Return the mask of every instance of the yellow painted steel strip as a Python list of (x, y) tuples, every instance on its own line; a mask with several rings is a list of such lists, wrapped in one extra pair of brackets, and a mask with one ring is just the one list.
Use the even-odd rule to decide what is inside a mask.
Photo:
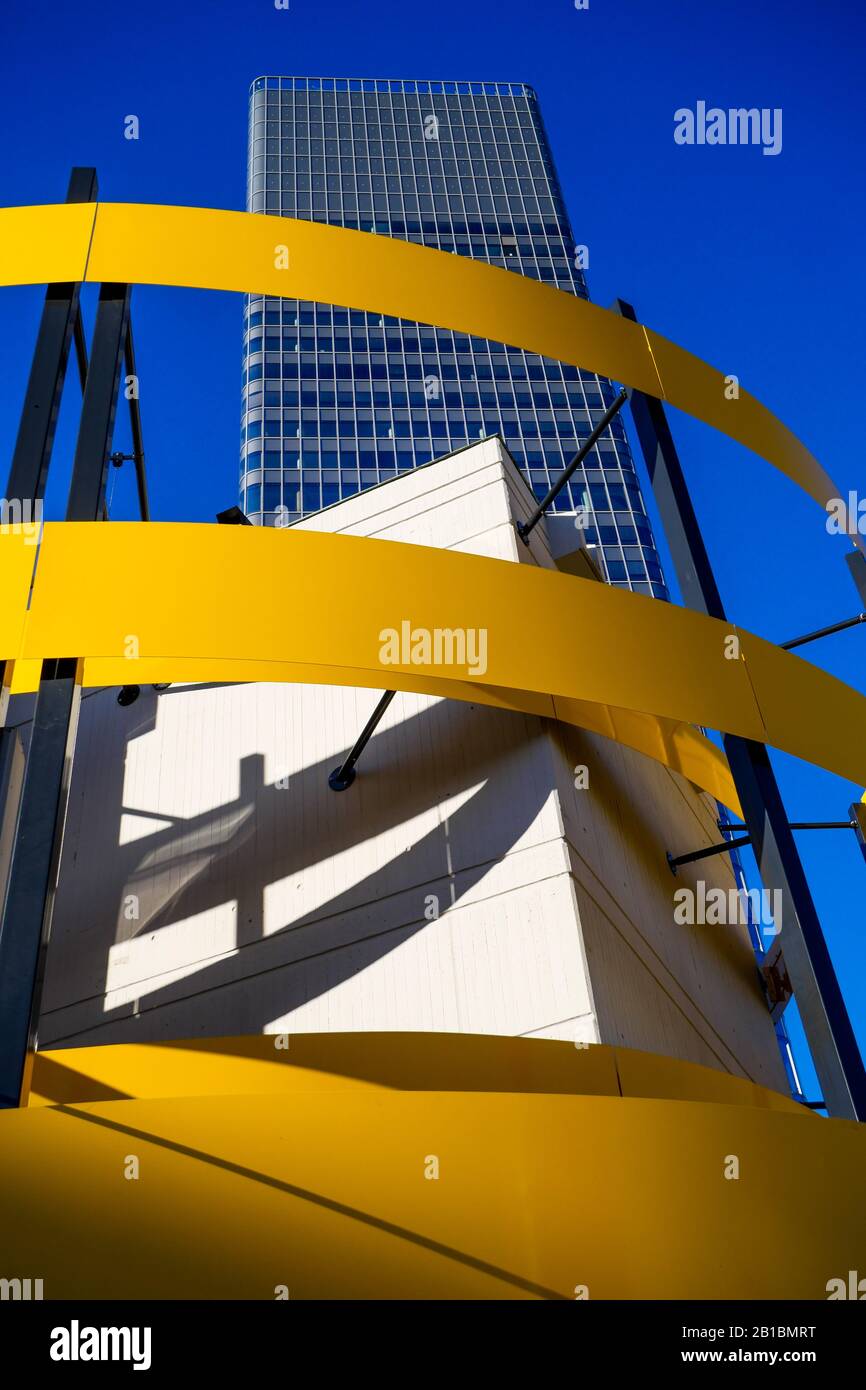
[[(725, 375), (669, 340), (648, 329), (647, 338), (664, 387), (665, 400), (740, 443), (773, 465), (799, 486), (824, 509), (831, 500), (841, 496), (838, 486), (810, 452), (784, 423), (757, 399), (741, 388), (736, 398), (728, 399)], [(856, 529), (856, 520), (850, 519), (850, 539), (859, 548), (863, 549), (863, 538)], [(736, 371), (736, 364), (730, 364), (727, 371)]]
[[(559, 699), (527, 691), (504, 690), (483, 684), (454, 681), (443, 676), (427, 677), (402, 672), (389, 678), (392, 688), (405, 692), (452, 699), (552, 718), (599, 734), (643, 754), (687, 778), (741, 816), (741, 808), (727, 761), (720, 749), (691, 724), (600, 703)], [(308, 684), (347, 684), (381, 691), (384, 673), (322, 665), (293, 665), (290, 676), (272, 662), (244, 662), (243, 682), (288, 680)], [(164, 657), (136, 661), (135, 683), (201, 683), (226, 682), (226, 661)], [(93, 688), (118, 684), (118, 658), (91, 658), (84, 662), (84, 686)], [(41, 664), (39, 660), (14, 662), (11, 694), (26, 693), (36, 689)]]
[(322, 301), (454, 328), (594, 369), (657, 394), (657, 381), (641, 327), (584, 300), (518, 274), (401, 240), (315, 222), (210, 209), (133, 204), (100, 204), (88, 278), (239, 291)]
[[(547, 717), (557, 717), (610, 737), (671, 767), (739, 813), (739, 805), (728, 767), (720, 751), (693, 727), (639, 713), (587, 703), (559, 712), (551, 696), (523, 693), (519, 701), (514, 692), (475, 684), (468, 690), (463, 683), (440, 677), (432, 680), (402, 676), (400, 689), (443, 697), (468, 699), (482, 704), (517, 709)], [(24, 543), (4, 540), (0, 547), (0, 586), (9, 599), (0, 613), (0, 657), (18, 652), (34, 550), (28, 559)], [(175, 680), (207, 682), (224, 678), (224, 662), (192, 658), (142, 659), (136, 665), (137, 679), (143, 682), (162, 680), (169, 665)], [(10, 684), (12, 693), (26, 693), (37, 688), (41, 660), (20, 658), (14, 662)], [(85, 683), (91, 686), (108, 685), (117, 679), (117, 660), (92, 658), (85, 663)], [(326, 685), (339, 678), (332, 665), (295, 670), (295, 678)], [(375, 688), (381, 687), (382, 673), (355, 672), (353, 684)], [(274, 679), (273, 667), (265, 663), (258, 674), (250, 667), (245, 679)]]
[(841, 493), (825, 471), (794, 435), (749, 393), (740, 389), (738, 400), (727, 400), (724, 374), (665, 339), (587, 301), (513, 272), (395, 239), (314, 222), (216, 210), (131, 204), (101, 204), (88, 278), (237, 290), (334, 303), (449, 328), (520, 347), (618, 380), (655, 396), (661, 382), (665, 399), (759, 453), (807, 491), (822, 506)]
[[(541, 680), (521, 686), (512, 679), (502, 658), (490, 665), (494, 680), (466, 679), (447, 669), (382, 665), (378, 660), (381, 628), (402, 623), (403, 609), (395, 611), (393, 594), (400, 594), (417, 627), (489, 627), (491, 652), (514, 621), (523, 635), (516, 640), (509, 632), (513, 661), (522, 646), (524, 667), (532, 666), (533, 608), (573, 598), (560, 589), (558, 573), (546, 575), (555, 587), (515, 605), (521, 578), (542, 574), (509, 564), (406, 545), (311, 533), (191, 526), (114, 524), (110, 527), (60, 524), (47, 526), (22, 669), (32, 678), (37, 669), (31, 663), (42, 647), (86, 652), (85, 683), (111, 685), (136, 681), (283, 680), (405, 689), (562, 718), (618, 739), (680, 772), (737, 811), (738, 803), (724, 758), (699, 732), (666, 718), (609, 707), (611, 701), (569, 703), (567, 688), (560, 708)], [(251, 590), (261, 594), (267, 613), (254, 633), (245, 635)], [(602, 639), (581, 633), (579, 619), (572, 639), (578, 650)], [(180, 630), (172, 631), (181, 592), (189, 605)], [(744, 710), (755, 708), (747, 682), (740, 679)], [(538, 638), (561, 651), (563, 631)], [(123, 657), (130, 638), (138, 642), (139, 660)], [(591, 587), (606, 595), (618, 592), (576, 580), (580, 593)], [(114, 577), (127, 572), (130, 586), (119, 588)], [(471, 595), (472, 610), (457, 611)], [(626, 672), (620, 694), (632, 684)], [(15, 679), (13, 692), (26, 687)]]
[(0, 533), (0, 662), (15, 655), (20, 649), (29, 591), (37, 553), (31, 532), (13, 524)]
[[(37, 1073), (65, 1102), (0, 1113), (0, 1212), (6, 1276), (40, 1277), (45, 1299), (250, 1298), (432, 1298), (572, 1299), (583, 1285), (591, 1298), (826, 1299), (829, 1280), (857, 1268), (866, 1237), (866, 1129), (762, 1103), (758, 1088), (698, 1067), (615, 1049), (624, 1095), (612, 1094), (612, 1052), (539, 1039), (355, 1035), (350, 1038), (291, 1038), (280, 1060), (271, 1039), (216, 1039), (170, 1045), (153, 1078), (144, 1065), (157, 1048), (98, 1048), (37, 1057)], [(772, 1242), (754, 1240), (765, 1213), (780, 1201), (809, 1213), (805, 1222), (781, 1222)], [(734, 1152), (749, 1178), (720, 1195), (722, 1157)], [(140, 1183), (122, 1181), (131, 1152), (141, 1163)], [(424, 1181), (431, 1153), (439, 1159), (438, 1181)], [(272, 1066), (249, 1052), (271, 1047)], [(79, 1062), (87, 1076), (68, 1076)]]
[[(395, 239), (319, 223), (211, 209), (132, 204), (100, 204), (93, 227), (93, 205), (57, 205), (0, 210), (0, 284), (72, 279), (177, 285), (317, 300), (419, 321), (514, 345), (615, 379), (662, 398), (725, 433), (772, 463), (822, 506), (841, 494), (834, 481), (787, 427), (745, 390), (729, 400), (723, 374), (662, 336), (577, 297), (513, 272)], [(849, 518), (853, 543), (864, 548), (854, 518)]]
[(260, 1094), (285, 1095), (305, 1091), (325, 1094), (372, 1088), (421, 1091), (512, 1092), (692, 1100), (779, 1110), (819, 1124), (817, 1117), (792, 1098), (729, 1072), (635, 1049), (594, 1044), (578, 1050), (568, 1041), (447, 1032), (369, 1032), (365, 1031), (224, 1036), (48, 1049), (35, 1053), (29, 1107), (117, 1099), (163, 1099), (186, 1096)]
[[(601, 735), (637, 751), (679, 773), (741, 816), (741, 807), (726, 758), (720, 749), (691, 724), (599, 703), (559, 699), (526, 691), (505, 690), (478, 683), (469, 684), (439, 676), (431, 678), (400, 672), (392, 687), (408, 692), (464, 701), (556, 719)], [(134, 682), (143, 684), (170, 681), (183, 684), (225, 682), (226, 661), (173, 657), (137, 659)], [(383, 682), (382, 672), (354, 669), (349, 682), (345, 667), (294, 664), (290, 678), (297, 683), (328, 685), (336, 683), (381, 690)], [(83, 685), (92, 688), (118, 684), (117, 657), (85, 660)], [(37, 659), (12, 662), (11, 694), (35, 691), (42, 663)], [(290, 677), (272, 662), (245, 662), (243, 681), (281, 681)]]
[[(698, 724), (766, 742), (855, 780), (866, 782), (866, 699), (819, 669), (749, 633), (739, 632), (740, 659), (728, 659), (732, 628), (715, 620), (596, 582), (503, 561), (393, 542), (305, 531), (150, 523), (53, 523), (45, 528), (32, 604), (19, 653), (26, 661), (72, 651), (88, 658), (85, 680), (114, 685), (142, 680), (307, 681), (414, 690), (545, 713), (583, 725), (587, 706), (597, 706), (597, 721), (627, 724), (629, 711), (667, 721)], [(401, 633), (405, 622), (411, 631), (444, 629), (486, 633), (485, 669), (414, 663), (411, 649), (383, 662), (383, 632)], [(656, 731), (659, 746), (652, 755), (675, 767), (676, 741), (669, 724)]]
[(693, 724), (635, 710), (628, 710), (609, 705), (559, 697), (553, 701), (557, 720), (597, 733), (638, 751), (682, 775), (742, 817), (742, 810), (726, 758), (718, 746), (702, 734)]
[(10, 208), (0, 210), (0, 286), (83, 281), (86, 275), (88, 254), (97, 208), (95, 203), (82, 203)]
[[(388, 541), (303, 531), (188, 524), (54, 523), (46, 526), (22, 654), (27, 659), (63, 650), (116, 661), (113, 684), (131, 680), (132, 663), (124, 657), (130, 637), (143, 657), (222, 659), (227, 679), (250, 679), (245, 670), (270, 665), (275, 679), (293, 679), (293, 668), (332, 668), (341, 684), (347, 672), (363, 671), (387, 687), (390, 673), (464, 681), (469, 697), (475, 682), (546, 696), (585, 699), (725, 728), (726, 722), (749, 737), (760, 738), (764, 728), (742, 663), (722, 657), (727, 628), (699, 615), (590, 581), (508, 562)], [(400, 660), (382, 663), (380, 634), (408, 620), (413, 628), (485, 631), (489, 633), (486, 669), (476, 672)]]

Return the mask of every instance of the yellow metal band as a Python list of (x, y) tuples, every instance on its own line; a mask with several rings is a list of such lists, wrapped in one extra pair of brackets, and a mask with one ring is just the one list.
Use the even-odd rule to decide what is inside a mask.
[[(765, 741), (861, 782), (866, 778), (858, 732), (866, 705), (855, 691), (748, 634), (739, 634), (739, 653), (730, 655), (731, 628), (621, 592), (521, 566), (354, 538), (217, 531), (210, 527), (70, 527), (48, 526), (31, 613), (24, 617), (34, 552), (20, 536), (2, 537), (0, 579), (8, 600), (0, 617), (0, 652), (17, 661), (12, 691), (34, 688), (42, 656), (83, 653), (88, 684), (113, 684), (139, 680), (310, 680), (413, 690), (547, 714), (614, 738), (678, 770), (737, 811), (737, 800), (723, 755), (692, 726), (701, 724)], [(824, 506), (839, 489), (788, 429), (745, 392), (728, 401), (723, 375), (652, 332), (584, 301), (519, 275), (389, 238), (314, 223), (203, 209), (99, 203), (0, 210), (0, 284), (80, 280), (174, 284), (322, 300), (459, 329), (614, 377), (693, 413), (766, 457)], [(490, 667), (473, 675), (378, 661), (375, 635), (405, 618), (414, 628), (489, 630)], [(239, 607), (228, 578), (239, 569), (270, 601)], [(135, 596), (116, 576), (172, 574), (172, 583)], [(135, 637), (139, 656), (127, 656), (118, 635)], [(394, 616), (392, 594), (401, 594), (407, 614)], [(188, 607), (178, 611), (175, 593), (189, 595)], [(801, 720), (804, 708), (822, 716)]]
[[(12, 691), (31, 685), (42, 658), (71, 653), (84, 656), (86, 683), (114, 685), (146, 681), (276, 681), (328, 683), (416, 691), (543, 714), (608, 734), (676, 768), (736, 810), (736, 799), (722, 755), (686, 725), (698, 724), (771, 744), (862, 784), (866, 779), (866, 752), (860, 735), (866, 719), (866, 698), (802, 659), (716, 620), (603, 584), (529, 566), (400, 543), (306, 531), (152, 523), (50, 523), (45, 527), (27, 619), (5, 615), (0, 628), (6, 658), (19, 658)], [(20, 595), (28, 582), (34, 554), (18, 536), (6, 536), (0, 546), (11, 554), (1, 565)], [(425, 648), (419, 633), (476, 634), (462, 663)], [(472, 670), (471, 645), (485, 652)]]
[[(152, 1046), (101, 1046), (36, 1054), (33, 1108), (0, 1114), (0, 1201), (5, 1271), (43, 1278), (45, 1298), (436, 1299), (826, 1299), (830, 1280), (857, 1268), (866, 1239), (866, 1132), (862, 1125), (818, 1119), (791, 1102), (741, 1078), (628, 1049), (521, 1038), (359, 1033), (188, 1040)], [(771, 1244), (754, 1237), (780, 1193), (801, 1202), (810, 1220), (780, 1222)], [(725, 1155), (738, 1155), (744, 1180), (722, 1185)], [(130, 1154), (141, 1164), (141, 1182), (123, 1181)], [(432, 1157), (439, 1181), (424, 1181)]]
[[(265, 294), (338, 304), (436, 325), (515, 346), (609, 377), (664, 400), (716, 428), (772, 463), (823, 507), (841, 493), (831, 477), (785, 425), (743, 388), (733, 400), (724, 374), (658, 334), (577, 297), (518, 274), (396, 239), (308, 221), (209, 209), (134, 204), (46, 205), (0, 210), (0, 285), (78, 280), (160, 284)], [(848, 518), (853, 542), (863, 548), (855, 518)]]

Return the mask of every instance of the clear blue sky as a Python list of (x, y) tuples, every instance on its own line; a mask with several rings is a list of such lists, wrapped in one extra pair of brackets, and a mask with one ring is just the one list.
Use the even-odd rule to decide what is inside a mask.
[[(49, 1), (7, 10), (0, 53), (0, 203), (61, 202), (71, 164), (96, 165), (104, 199), (243, 208), (248, 85), (260, 73), (527, 80), (539, 94), (576, 236), (590, 250), (589, 291), (604, 306), (619, 294), (652, 326), (742, 380), (810, 446), (844, 490), (866, 488), (861, 448), (864, 184), (863, 61), (866, 15), (858, 0), (716, 0), (590, 0), (589, 11), (576, 12), (572, 0), (438, 0), (434, 3), (291, 0), (288, 12), (265, 0), (153, 0), (139, 4)], [(673, 424), (728, 612), (743, 626), (778, 641), (858, 612), (841, 538), (827, 536), (822, 512), (764, 463), (702, 425), (674, 413)], [(157, 519), (209, 519), (237, 495), (241, 318), (240, 297), (139, 287), (133, 300), (153, 512)], [(866, 1048), (866, 866), (850, 833), (812, 833), (798, 839), (861, 1046)], [(673, 112), (703, 99), (708, 105), (783, 108), (783, 151), (773, 159), (756, 148), (682, 148), (673, 141)], [(0, 440), (9, 459), (42, 297), (35, 289), (10, 289), (0, 295)], [(861, 789), (781, 755), (775, 759), (791, 819), (840, 819)], [(866, 675), (866, 632), (854, 629), (807, 649), (810, 658), (861, 689)], [(62, 499), (75, 391), (70, 388), (61, 424), (50, 513)], [(126, 469), (117, 486), (116, 515), (132, 515), (132, 491)], [(123, 139), (123, 119), (137, 114), (142, 138)]]

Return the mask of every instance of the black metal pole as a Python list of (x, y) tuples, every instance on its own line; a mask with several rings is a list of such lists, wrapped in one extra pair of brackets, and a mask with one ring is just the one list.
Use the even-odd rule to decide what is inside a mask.
[(64, 816), (79, 709), (76, 659), (43, 662), (21, 799), (21, 807), (0, 934), (0, 1108), (17, 1107), (29, 1082), (28, 1072), (35, 1046), (35, 1032), (59, 861), (61, 837), (57, 832)]
[[(754, 741), (726, 734), (722, 737), (750, 839), (765, 888), (782, 890), (783, 918), (780, 940), (812, 1057), (830, 1115), (866, 1120), (866, 1073), (766, 748)], [(635, 390), (630, 395), (635, 426), (662, 518), (685, 605), (723, 621), (727, 620), (662, 402)], [(636, 322), (634, 308), (620, 299), (615, 306), (624, 317)]]
[(676, 874), (679, 867), (727, 852), (732, 849), (739, 849), (751, 844), (750, 836), (746, 835), (739, 838), (721, 842), (699, 850), (676, 856), (667, 853), (667, 861), (672, 873)]
[(800, 646), (858, 625), (866, 621), (866, 613), (862, 613), (854, 617), (809, 633), (801, 637), (779, 644), (785, 650), (791, 650)]
[[(677, 856), (667, 855), (668, 864), (674, 874), (680, 866), (724, 853), (732, 849), (739, 849), (751, 844), (751, 839), (748, 834), (739, 838), (723, 841), (705, 848)], [(791, 823), (789, 828), (793, 831), (812, 830), (824, 830), (857, 829), (854, 819), (847, 821), (815, 823)], [(720, 824), (719, 829), (725, 828)]]
[(73, 469), (67, 508), (67, 520), (98, 520), (100, 516), (113, 435), (122, 363), (126, 345), (130, 303), (130, 286), (108, 283), (101, 286)]
[[(793, 831), (856, 829), (856, 824), (853, 817), (846, 821), (822, 822), (791, 822), (789, 828)], [(736, 828), (725, 822), (717, 822), (719, 830)]]
[(75, 319), (73, 335), (81, 392), (85, 390), (88, 366), (88, 353), (84, 329), (83, 319), (80, 309)]
[[(40, 1005), (81, 696), (76, 658), (43, 662), (0, 933), (0, 1106), (16, 1106), (27, 1093), (29, 1069), (36, 1046)], [(109, 284), (101, 288), (66, 515), (68, 521), (94, 521), (104, 516), (104, 489), (112, 438), (129, 311), (129, 286)]]
[[(6, 491), (7, 500), (35, 501), (43, 497), (70, 350), (80, 313), (80, 283), (60, 283), (47, 286), (44, 305)], [(71, 174), (66, 201), (71, 203), (92, 202), (97, 196), (96, 170), (87, 168), (74, 168)]]
[[(34, 522), (33, 511), (44, 495), (71, 344), (75, 343), (82, 388), (86, 377), (86, 354), (80, 308), (80, 282), (64, 282), (47, 285), (46, 293), (5, 494), (6, 502), (21, 509), (23, 519)], [(66, 198), (67, 203), (93, 202), (98, 196), (98, 183), (95, 169), (75, 167), (71, 172)], [(5, 721), (8, 692), (5, 682), (5, 661), (0, 661), (0, 731)], [(24, 517), (24, 509), (30, 509), (30, 515)]]
[(356, 776), (355, 764), (396, 693), (393, 689), (384, 692), (371, 716), (342, 765), (330, 773), (328, 781), (332, 790), (339, 791), (347, 789), (354, 781)]
[(528, 538), (537, 523), (564, 487), (625, 403), (628, 398), (628, 392), (623, 388), (575, 455), (532, 514), (527, 522), (518, 522), (516, 527), (518, 534), (524, 542), (528, 544)]
[(150, 521), (149, 503), (146, 478), (144, 449), (134, 345), (131, 317), (128, 313), (124, 350), (126, 375), (134, 379), (132, 391), (128, 398), (131, 431), (141, 521)]

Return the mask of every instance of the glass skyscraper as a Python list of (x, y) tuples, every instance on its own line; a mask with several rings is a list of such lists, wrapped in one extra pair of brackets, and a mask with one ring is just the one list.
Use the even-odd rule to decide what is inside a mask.
[[(251, 296), (245, 306), (240, 505), (255, 524), (286, 523), (494, 433), (499, 433), (540, 499), (616, 394), (608, 380), (508, 346), (390, 317), (305, 302)], [(391, 236), (489, 262), (586, 298), (582, 259), (566, 213), (535, 92), (520, 83), (260, 77), (250, 90), (247, 209), (251, 212), (312, 219)], [(592, 513), (586, 536), (609, 581), (664, 598), (668, 595), (622, 422), (619, 418), (557, 499), (556, 510), (567, 515), (584, 503)]]

